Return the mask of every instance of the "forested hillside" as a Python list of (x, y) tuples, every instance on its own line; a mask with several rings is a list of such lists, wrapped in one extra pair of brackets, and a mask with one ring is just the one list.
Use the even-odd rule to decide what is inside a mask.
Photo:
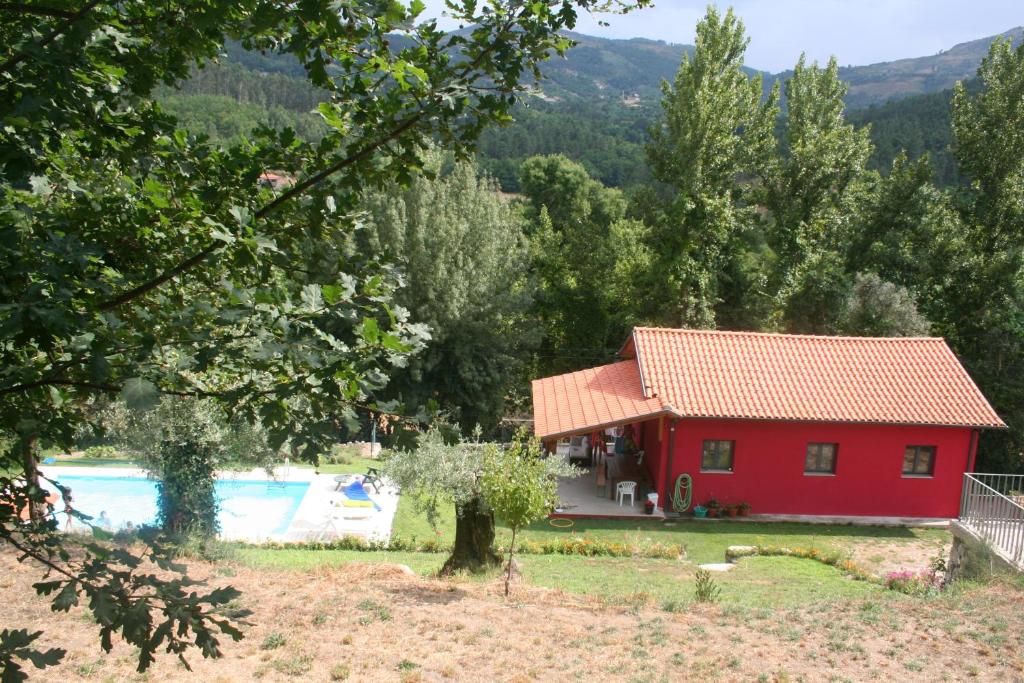
[[(578, 44), (562, 59), (550, 60), (544, 67), (545, 78), (526, 105), (517, 108), (513, 125), (487, 130), (479, 143), (480, 165), (497, 178), (504, 191), (518, 192), (520, 164), (532, 155), (561, 153), (581, 163), (591, 175), (610, 187), (630, 187), (650, 180), (643, 145), (661, 99), (661, 82), (673, 78), (683, 54), (693, 48), (644, 39), (610, 40), (571, 33)], [(857, 126), (870, 125), (874, 149), (868, 165), (885, 173), (902, 149), (913, 159), (929, 154), (938, 184), (948, 186), (961, 180), (949, 151), (949, 104), (953, 82), (972, 76), (992, 38), (960, 44), (938, 55), (860, 67), (841, 67), (838, 74), (850, 87), (845, 99), (850, 122)], [(238, 140), (256, 125), (291, 126), (304, 138), (316, 139), (326, 131), (314, 109), (325, 96), (307, 84), (297, 60), (245, 51), (235, 43), (228, 43), (222, 63), (197, 71), (175, 91), (164, 89), (162, 99), (167, 110), (179, 118), (189, 130), (206, 133), (216, 140)], [(747, 75), (762, 75), (764, 92), (789, 73), (775, 76), (744, 67)], [(1021, 28), (1004, 34), (1020, 41)]]
[(656, 108), (651, 106), (624, 107), (612, 102), (579, 102), (554, 104), (537, 101), (528, 106), (518, 108), (513, 125), (487, 130), (480, 140), (479, 151), (481, 166), (492, 173), (506, 191), (519, 191), (519, 168), (525, 159), (538, 154), (563, 154), (581, 163), (589, 173), (606, 185), (617, 187), (628, 187), (650, 180), (644, 149), (648, 129), (655, 119)]

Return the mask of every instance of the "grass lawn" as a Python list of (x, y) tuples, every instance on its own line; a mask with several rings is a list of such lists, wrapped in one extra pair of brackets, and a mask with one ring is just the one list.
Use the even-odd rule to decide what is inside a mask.
[(234, 561), (257, 568), (282, 569), (305, 571), (321, 567), (335, 567), (354, 562), (403, 564), (408, 566), (416, 572), (423, 575), (435, 574), (439, 569), (448, 555), (437, 553), (388, 552), (372, 552), (339, 550), (271, 549), (255, 547), (229, 549), (229, 557)]
[[(686, 559), (699, 564), (724, 561), (726, 547), (733, 545), (781, 545), (844, 551), (867, 544), (900, 544), (908, 542), (923, 542), (941, 548), (950, 536), (946, 530), (894, 527), (731, 521), (701, 521), (684, 518), (674, 522), (627, 520), (574, 520), (571, 528), (554, 528), (545, 520), (528, 527), (520, 538), (538, 541), (549, 540), (574, 534), (596, 540), (634, 544), (640, 546), (646, 543), (669, 543), (682, 545), (686, 552)], [(433, 539), (436, 533), (427, 522), (425, 515), (417, 511), (415, 501), (408, 495), (400, 499), (392, 530), (394, 535), (404, 538)], [(449, 505), (438, 525), (439, 540), (450, 545), (454, 538), (454, 509)], [(507, 543), (510, 536), (509, 530), (499, 525), (497, 532), (499, 542)]]
[[(380, 459), (367, 458), (351, 455), (346, 458), (347, 461), (343, 463), (323, 463), (317, 468), (320, 473), (325, 474), (365, 474), (368, 468), (373, 467), (380, 468)], [(293, 461), (292, 466), (303, 469), (314, 469), (314, 465), (304, 462), (298, 463)]]
[[(694, 600), (694, 564), (672, 560), (544, 555), (524, 555), (517, 559), (523, 577), (529, 584), (597, 598), (608, 605), (648, 605), (670, 611), (678, 611)], [(897, 600), (897, 595), (872, 584), (848, 579), (838, 569), (808, 560), (782, 557), (744, 558), (733, 571), (714, 574), (714, 580), (721, 586), (721, 602), (749, 608), (775, 608), (829, 601), (874, 597)], [(432, 553), (290, 550), (271, 550), (259, 548), (237, 548), (232, 555), (235, 561), (254, 568), (305, 571), (323, 567), (338, 567), (352, 562), (405, 564), (418, 573), (428, 575), (436, 572), (446, 558), (445, 554)], [(493, 580), (495, 573), (472, 578), (481, 581)]]

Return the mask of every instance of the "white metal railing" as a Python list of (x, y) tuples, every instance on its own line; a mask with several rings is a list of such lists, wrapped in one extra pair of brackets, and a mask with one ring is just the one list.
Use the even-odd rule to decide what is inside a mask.
[(965, 473), (960, 512), (960, 522), (982, 537), (991, 547), (1020, 567), (1024, 567), (1024, 475), (1016, 475)]

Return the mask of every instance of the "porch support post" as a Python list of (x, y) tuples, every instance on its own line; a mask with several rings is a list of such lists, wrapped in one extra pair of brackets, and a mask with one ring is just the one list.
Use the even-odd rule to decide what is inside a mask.
[(666, 513), (670, 512), (671, 498), (671, 480), (675, 446), (675, 433), (678, 420), (673, 417), (668, 422), (665, 455), (664, 484), (663, 493), (660, 499), (662, 510)]
[(659, 504), (663, 511), (667, 510), (666, 506), (669, 498), (669, 480), (671, 476), (671, 463), (675, 420), (662, 417), (659, 422), (659, 441), (663, 466), (655, 490), (659, 492)]

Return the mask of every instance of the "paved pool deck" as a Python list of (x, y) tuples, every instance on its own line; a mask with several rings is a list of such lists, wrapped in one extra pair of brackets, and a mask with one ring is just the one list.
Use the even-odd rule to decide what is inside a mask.
[[(336, 474), (318, 474), (310, 468), (277, 467), (272, 476), (262, 469), (243, 471), (218, 471), (218, 478), (226, 480), (305, 482), (310, 483), (286, 531), (279, 534), (268, 534), (262, 529), (254, 528), (229, 536), (222, 535), (223, 540), (239, 540), (251, 542), (281, 541), (290, 542), (325, 540), (347, 536), (358, 536), (368, 540), (384, 542), (389, 539), (399, 497), (398, 489), (382, 483), (378, 492), (369, 487), (369, 496), (381, 508), (349, 508), (341, 506), (344, 496), (336, 490)], [(43, 465), (40, 470), (48, 477), (58, 480), (64, 475), (108, 477), (128, 477), (147, 478), (147, 473), (138, 467), (99, 467)]]

